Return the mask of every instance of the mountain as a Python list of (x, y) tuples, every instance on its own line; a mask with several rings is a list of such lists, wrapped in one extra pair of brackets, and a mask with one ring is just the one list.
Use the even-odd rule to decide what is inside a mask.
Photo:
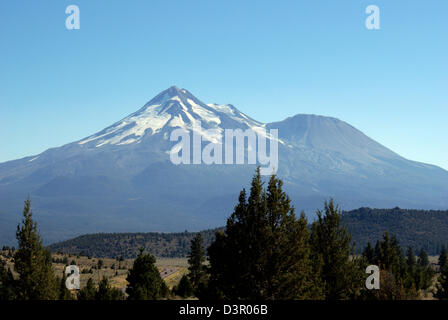
[[(145, 248), (145, 251), (157, 257), (180, 258), (186, 258), (190, 252), (191, 242), (197, 234), (196, 232), (179, 232), (177, 233), (103, 233), (83, 235), (75, 238), (52, 244), (48, 248), (53, 252), (59, 252), (106, 258), (118, 258), (133, 259), (139, 254), (139, 248)], [(215, 238), (216, 231), (221, 231), (225, 228), (218, 228), (200, 231), (204, 248), (208, 248)]]
[(312, 115), (297, 115), (283, 121), (267, 124), (267, 128), (278, 128), (280, 139), (288, 142), (289, 151), (279, 151), (280, 156), (279, 174), (292, 185), (306, 186), (301, 190), (309, 196), (328, 195), (334, 196), (337, 201), (343, 205), (344, 209), (351, 209), (363, 206), (382, 208), (398, 206), (405, 208), (434, 209), (446, 209), (448, 205), (448, 172), (436, 166), (407, 160), (368, 137), (352, 126), (344, 122), (334, 118)]
[[(423, 248), (429, 255), (436, 255), (440, 254), (442, 246), (448, 247), (448, 240), (446, 236), (448, 229), (448, 210), (443, 211), (415, 210), (408, 210), (397, 208), (381, 209), (362, 208), (342, 213), (342, 223), (351, 235), (357, 253), (361, 253), (369, 241), (373, 246), (378, 240), (382, 240), (383, 236), (386, 231), (397, 238), (401, 247), (405, 249), (410, 245), (417, 253)], [(135, 258), (139, 251), (139, 247), (144, 247), (146, 251), (159, 257), (186, 257), (189, 252), (189, 244), (196, 233), (186, 232), (179, 233), (107, 233), (83, 235), (75, 238), (52, 244), (48, 247), (54, 252), (61, 252), (73, 254), (82, 254), (99, 257), (116, 258), (122, 256), (126, 258)], [(218, 229), (206, 230), (201, 232), (205, 249), (209, 246), (214, 238), (214, 234)]]
[[(180, 128), (191, 131), (195, 123), (200, 121), (202, 129), (215, 129), (220, 131), (226, 128), (239, 128), (244, 130), (250, 128), (261, 127), (262, 124), (250, 118), (239, 111), (231, 105), (221, 105), (213, 104), (207, 105), (199, 100), (186, 90), (174, 86), (162, 92), (142, 107), (141, 109), (109, 127), (87, 138), (76, 143), (79, 145), (85, 145), (90, 148), (95, 147), (97, 148), (108, 145), (117, 145), (139, 144), (149, 137), (153, 136), (166, 138), (173, 128)], [(214, 141), (214, 137), (203, 133), (202, 136), (209, 141)]]
[(399, 242), (400, 246), (404, 249), (411, 245), (416, 253), (422, 248), (430, 255), (439, 255), (443, 246), (448, 247), (448, 240), (447, 236), (448, 230), (448, 210), (443, 211), (425, 210), (412, 210), (395, 207), (391, 209), (383, 209), (361, 208), (343, 213), (342, 218), (342, 222), (347, 228), (356, 244), (356, 252), (361, 253), (369, 241), (374, 246), (377, 241), (382, 239), (386, 231), (395, 236)]
[[(438, 167), (405, 159), (366, 136), (358, 130), (338, 119), (313, 115), (297, 115), (283, 121), (265, 124), (252, 119), (231, 105), (205, 104), (185, 89), (171, 87), (156, 96), (139, 110), (99, 132), (78, 141), (29, 157), (0, 164), (0, 243), (11, 244), (14, 240), (15, 227), (20, 219), (23, 201), (29, 194), (45, 241), (51, 242), (87, 233), (106, 232), (171, 232), (189, 230), (194, 231), (221, 226), (232, 210), (240, 190), (248, 185), (257, 165), (246, 162), (241, 165), (172, 164), (169, 151), (179, 142), (169, 139), (175, 130), (202, 137), (202, 151), (210, 143), (217, 143), (225, 134), (226, 129), (251, 129), (265, 137), (269, 145), (278, 144), (278, 174), (285, 182), (285, 187), (298, 210), (305, 210), (311, 217), (316, 208), (321, 208), (324, 200), (333, 197), (347, 210), (363, 206), (443, 209), (448, 207), (448, 172)], [(271, 134), (273, 129), (278, 129), (278, 138)], [(194, 149), (190, 157), (193, 161)]]

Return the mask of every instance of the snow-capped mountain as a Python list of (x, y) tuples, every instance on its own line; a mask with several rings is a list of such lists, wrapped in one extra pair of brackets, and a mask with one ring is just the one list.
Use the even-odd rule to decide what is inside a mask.
[[(278, 122), (263, 124), (249, 117), (230, 104), (205, 104), (183, 88), (171, 87), (156, 96), (137, 111), (97, 133), (58, 148), (50, 149), (38, 155), (0, 164), (0, 243), (13, 243), (15, 227), (19, 220), (24, 199), (29, 195), (44, 237), (48, 241), (55, 241), (85, 233), (98, 232), (171, 231), (196, 230), (223, 225), (227, 216), (231, 213), (240, 189), (248, 186), (256, 165), (205, 165), (174, 165), (170, 160), (169, 152), (176, 142), (170, 141), (170, 135), (175, 128), (199, 134), (205, 142), (220, 143), (225, 129), (252, 129), (260, 134), (278, 129), (278, 174), (285, 182), (285, 187), (297, 210), (305, 210), (311, 217), (316, 208), (321, 208), (324, 200), (332, 197), (346, 209), (368, 206), (375, 207), (448, 208), (448, 172), (435, 166), (407, 160), (373, 140), (345, 122), (334, 118), (312, 115), (297, 115)], [(273, 137), (266, 133), (266, 138), (272, 141)]]
[(170, 132), (172, 128), (180, 128), (193, 131), (196, 123), (200, 122), (203, 129), (216, 129), (218, 133), (216, 137), (212, 136), (206, 136), (201, 132), (203, 139), (213, 142), (217, 141), (221, 136), (224, 128), (256, 129), (264, 125), (250, 118), (231, 105), (205, 104), (199, 100), (186, 90), (173, 86), (158, 95), (142, 107), (141, 109), (109, 127), (79, 142), (80, 146), (86, 144), (90, 146), (100, 147), (108, 144), (117, 145), (122, 145), (136, 143), (140, 143), (144, 136), (165, 133)]

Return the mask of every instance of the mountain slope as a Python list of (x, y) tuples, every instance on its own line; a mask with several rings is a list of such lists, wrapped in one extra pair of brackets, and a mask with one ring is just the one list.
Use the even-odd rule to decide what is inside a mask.
[[(362, 206), (381, 207), (408, 207), (432, 209), (448, 208), (448, 172), (438, 167), (407, 160), (371, 139), (345, 122), (333, 118), (311, 115), (298, 115), (279, 122), (263, 124), (247, 116), (231, 105), (205, 104), (186, 90), (172, 87), (156, 96), (139, 110), (95, 134), (58, 148), (50, 149), (38, 155), (0, 164), (0, 242), (9, 243), (13, 242), (15, 226), (19, 220), (23, 201), (29, 194), (44, 237), (47, 241), (55, 241), (86, 233), (105, 232), (130, 232), (199, 230), (223, 225), (227, 216), (231, 213), (239, 191), (248, 185), (256, 165), (175, 165), (170, 162), (169, 152), (176, 142), (169, 139), (174, 129), (200, 134), (203, 141), (202, 148), (210, 142), (219, 143), (225, 129), (251, 129), (262, 134), (264, 130), (278, 129), (279, 154), (278, 173), (298, 210), (305, 210), (310, 215), (329, 197), (334, 197), (346, 210)], [(273, 141), (268, 132), (264, 137)]]
[[(207, 105), (199, 100), (186, 90), (173, 86), (158, 95), (146, 104), (139, 110), (111, 126), (94, 135), (82, 140), (77, 144), (100, 147), (107, 144), (118, 145), (123, 145), (142, 142), (144, 137), (162, 133), (166, 134), (174, 128), (181, 128), (187, 130), (193, 130), (193, 126), (199, 121), (204, 129), (216, 129), (221, 132), (225, 128), (239, 128), (244, 129), (261, 126), (262, 124), (248, 117), (230, 105)], [(205, 135), (202, 131), (202, 136), (209, 141), (214, 142), (217, 137)]]
[(279, 174), (292, 184), (298, 182), (301, 186), (306, 185), (306, 190), (313, 190), (318, 194), (326, 194), (334, 196), (346, 209), (350, 209), (361, 206), (382, 207), (389, 207), (398, 206), (412, 208), (429, 208), (442, 209), (448, 207), (448, 172), (435, 166), (407, 160), (368, 137), (355, 128), (344, 122), (334, 118), (312, 115), (297, 115), (280, 122), (267, 124), (267, 128), (277, 128), (281, 139), (287, 142), (290, 150), (286, 151), (281, 149), (280, 156)]

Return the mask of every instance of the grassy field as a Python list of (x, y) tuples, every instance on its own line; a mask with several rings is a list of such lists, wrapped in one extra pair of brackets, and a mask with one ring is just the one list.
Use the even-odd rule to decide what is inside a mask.
[[(80, 273), (80, 280), (81, 288), (85, 286), (90, 277), (96, 284), (101, 280), (103, 276), (107, 277), (112, 286), (120, 289), (124, 292), (126, 288), (127, 284), (126, 278), (129, 270), (133, 264), (133, 259), (126, 259), (121, 261), (114, 259), (90, 257), (65, 254), (52, 254), (53, 266), (56, 276), (62, 277), (66, 265), (73, 264), (79, 267)], [(171, 290), (174, 286), (178, 284), (182, 276), (188, 272), (188, 265), (187, 258), (156, 258), (156, 264), (162, 277)], [(2, 259), (6, 260), (7, 265), (13, 272), (14, 277), (19, 276), (14, 270), (13, 260), (8, 252), (0, 251), (0, 255)], [(432, 293), (435, 288), (435, 280), (433, 284), (427, 291), (421, 293), (420, 298), (424, 300), (430, 300), (434, 299)], [(438, 256), (429, 256), (430, 263), (434, 266), (438, 263)], [(436, 273), (434, 280), (439, 276)]]
[[(126, 278), (129, 270), (133, 264), (133, 259), (126, 259), (121, 261), (114, 259), (89, 257), (64, 254), (52, 254), (53, 266), (56, 276), (62, 277), (66, 265), (73, 264), (79, 267), (80, 273), (80, 281), (81, 287), (85, 286), (89, 278), (92, 278), (96, 284), (101, 280), (103, 276), (108, 278), (112, 286), (125, 290), (127, 283)], [(188, 263), (186, 258), (156, 258), (156, 264), (162, 277), (170, 289), (178, 283), (183, 275), (187, 273), (188, 269)], [(12, 258), (8, 256), (7, 252), (0, 252), (0, 253), (7, 262), (7, 266), (13, 271), (14, 278), (18, 276), (14, 271)]]

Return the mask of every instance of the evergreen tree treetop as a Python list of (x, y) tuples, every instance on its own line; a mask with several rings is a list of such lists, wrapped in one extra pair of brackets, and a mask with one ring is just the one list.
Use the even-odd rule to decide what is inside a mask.
[(214, 294), (214, 298), (245, 299), (309, 299), (319, 297), (319, 288), (316, 284), (311, 264), (309, 246), (309, 233), (304, 215), (297, 219), (288, 197), (282, 189), (282, 181), (272, 174), (266, 190), (258, 168), (251, 182), (250, 194), (248, 198), (244, 189), (240, 192), (237, 204), (227, 222), (225, 232), (218, 232), (214, 241), (208, 250), (210, 262), (210, 287), (218, 290)]
[(58, 284), (54, 273), (50, 251), (43, 247), (37, 228), (36, 222), (32, 220), (32, 215), (30, 199), (28, 198), (25, 202), (22, 224), (18, 224), (16, 235), (18, 243), (18, 249), (14, 255), (14, 269), (19, 275), (17, 286), (19, 294), (19, 299), (32, 300), (52, 300), (58, 298)]
[(342, 213), (339, 206), (335, 205), (333, 199), (324, 203), (324, 211), (317, 210), (317, 220), (312, 224), (311, 233), (311, 251), (313, 259), (315, 271), (321, 278), (324, 285), (324, 292), (325, 298), (331, 300), (352, 298), (360, 294), (362, 283), (362, 273), (361, 266), (359, 261), (351, 258), (353, 249), (351, 245), (351, 236), (341, 222)]
[(127, 278), (128, 284), (126, 291), (129, 300), (154, 300), (166, 296), (167, 292), (167, 288), (165, 283), (161, 277), (159, 271), (155, 265), (156, 259), (151, 255), (143, 252), (143, 248), (141, 248), (138, 256), (134, 261), (132, 269), (130, 269)]
[(426, 251), (422, 248), (420, 251), (419, 255), (419, 259), (418, 261), (419, 265), (423, 267), (427, 267), (429, 264), (429, 259), (427, 254)]
[(202, 238), (200, 233), (197, 233), (195, 237), (191, 240), (191, 248), (190, 253), (188, 257), (189, 268), (189, 279), (193, 288), (197, 289), (199, 284), (204, 277), (205, 276), (204, 267), (205, 258), (204, 254), (203, 243)]
[(105, 277), (103, 276), (102, 280), (100, 281), (98, 285), (98, 289), (95, 293), (95, 300), (101, 301), (101, 300), (105, 301), (116, 300), (122, 300), (124, 299), (124, 295), (122, 291), (111, 286), (109, 280)]
[(374, 264), (376, 263), (375, 258), (375, 251), (370, 242), (368, 242), (366, 247), (364, 251), (363, 250), (363, 255), (368, 263), (370, 264)]
[(94, 282), (92, 278), (89, 278), (85, 287), (82, 288), (78, 293), (78, 300), (83, 300), (81, 301), (88, 300), (95, 300), (96, 290)]
[(16, 282), (13, 277), (11, 270), (6, 266), (6, 262), (2, 259), (0, 257), (0, 301), (8, 300), (12, 300), (16, 299)]
[(441, 273), (438, 280), (437, 287), (436, 295), (435, 295), (438, 299), (442, 299), (444, 300), (448, 299), (448, 267), (446, 264), (440, 271)]
[(447, 258), (448, 260), (447, 251), (445, 245), (442, 245), (441, 252), (439, 256), (438, 263), (441, 269), (447, 265)]
[(409, 245), (407, 252), (407, 264), (410, 271), (414, 270), (414, 269), (417, 264), (417, 262), (413, 248), (410, 246)]

